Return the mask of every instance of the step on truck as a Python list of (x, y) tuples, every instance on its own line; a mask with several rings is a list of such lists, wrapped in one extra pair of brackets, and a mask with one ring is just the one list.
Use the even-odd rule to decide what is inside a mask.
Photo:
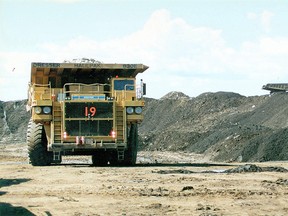
[(106, 64), (98, 62), (75, 63), (51, 63), (33, 62), (31, 65), (31, 78), (28, 89), (28, 98), (27, 109), (31, 114), (31, 118), (28, 125), (27, 134), (28, 153), (30, 163), (34, 166), (43, 166), (60, 163), (64, 155), (92, 155), (92, 164), (96, 166), (117, 165), (132, 165), (136, 164), (138, 140), (138, 125), (143, 119), (143, 108), (145, 104), (143, 97), (146, 91), (146, 85), (142, 82), (136, 84), (136, 75), (145, 71), (148, 67), (142, 64)]

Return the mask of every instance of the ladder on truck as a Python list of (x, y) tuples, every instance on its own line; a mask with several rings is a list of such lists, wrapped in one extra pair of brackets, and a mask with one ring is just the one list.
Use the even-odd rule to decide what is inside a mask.
[[(53, 119), (52, 124), (53, 138), (53, 142), (56, 143), (61, 143), (61, 125), (62, 115), (61, 106), (60, 102), (54, 102), (53, 105)], [(60, 161), (61, 159), (61, 152), (59, 151), (54, 151), (53, 154), (53, 160), (56, 161)]]
[[(126, 141), (125, 138), (126, 127), (125, 114), (126, 114), (125, 110), (121, 105), (117, 105), (116, 108), (116, 132), (115, 130), (117, 137), (117, 142), (122, 143), (123, 143)], [(124, 160), (124, 146), (118, 146), (118, 160)]]

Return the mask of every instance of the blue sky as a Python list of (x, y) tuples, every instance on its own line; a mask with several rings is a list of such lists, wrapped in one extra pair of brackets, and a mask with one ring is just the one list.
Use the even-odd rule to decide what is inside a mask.
[(81, 57), (92, 58), (107, 63), (142, 63), (150, 66), (149, 70), (139, 76), (147, 83), (147, 97), (160, 98), (171, 91), (180, 91), (192, 97), (205, 92), (232, 91), (246, 96), (267, 94), (268, 92), (261, 90), (262, 85), (271, 82), (288, 82), (288, 3), (284, 0), (185, 0), (133, 0), (28, 0), (0, 0), (0, 101), (23, 99), (27, 98), (27, 87), (30, 76), (30, 62), (61, 62)]

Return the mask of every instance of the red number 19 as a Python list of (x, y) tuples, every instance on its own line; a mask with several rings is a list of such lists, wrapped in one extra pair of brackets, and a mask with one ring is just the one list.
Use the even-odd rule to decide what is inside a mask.
[(89, 107), (91, 108), (85, 107), (85, 116), (91, 115), (89, 116), (93, 117), (96, 113), (96, 107)]

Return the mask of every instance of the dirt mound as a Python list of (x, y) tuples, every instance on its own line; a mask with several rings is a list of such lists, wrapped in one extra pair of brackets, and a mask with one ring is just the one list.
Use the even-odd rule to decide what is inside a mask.
[(254, 172), (288, 172), (288, 170), (282, 167), (261, 167), (254, 164), (244, 164), (246, 165), (242, 165), (235, 168), (229, 169), (224, 171), (224, 173), (237, 173)]
[(189, 96), (184, 94), (185, 93), (174, 91), (171, 92), (160, 98), (160, 100), (171, 99), (187, 99), (191, 98)]
[(142, 149), (152, 150), (189, 151), (187, 152), (201, 153), (217, 161), (258, 161), (281, 160), (288, 160), (288, 144), (286, 140), (288, 139), (287, 121), (288, 111), (288, 95), (281, 93), (271, 95), (247, 97), (235, 93), (227, 92), (218, 92), (216, 93), (204, 93), (195, 98), (183, 97), (175, 99), (172, 97), (165, 97), (160, 100), (151, 99), (147, 99), (147, 106), (145, 110), (145, 118), (140, 127), (141, 143)]
[(29, 121), (30, 117), (29, 113), (26, 112), (26, 108), (27, 100), (22, 100), (20, 101), (14, 101), (4, 102), (0, 101), (0, 143), (3, 142), (7, 143), (14, 142), (21, 142), (25, 141), (26, 137), (26, 133), (28, 121)]
[[(246, 165), (241, 165), (237, 167), (229, 169), (223, 170), (213, 170), (199, 171), (197, 172), (185, 169), (162, 170), (152, 171), (152, 173), (165, 174), (184, 174), (203, 173), (234, 173), (261, 172), (280, 172), (284, 173), (288, 172), (288, 170), (282, 167), (275, 166), (267, 167), (261, 167), (254, 164), (244, 164)], [(285, 185), (287, 180), (279, 180), (279, 184)]]

